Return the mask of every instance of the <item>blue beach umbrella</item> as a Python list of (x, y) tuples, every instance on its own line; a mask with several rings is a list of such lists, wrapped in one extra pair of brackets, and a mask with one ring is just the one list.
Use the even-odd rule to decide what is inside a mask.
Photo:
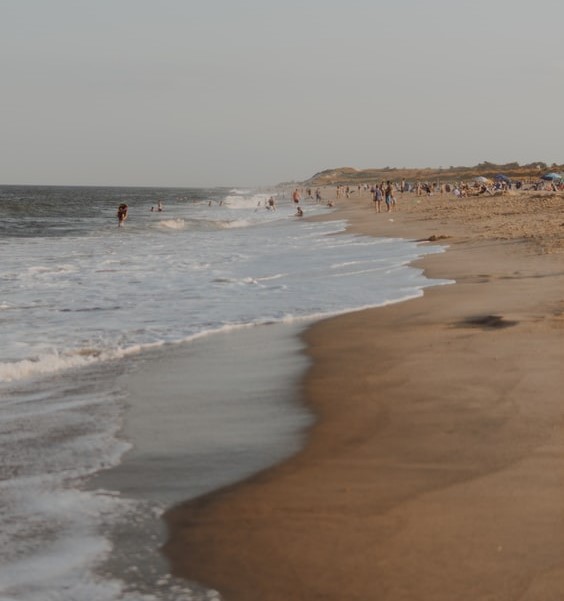
[(564, 178), (564, 176), (561, 174), (553, 172), (545, 174), (540, 179), (552, 181), (556, 180), (560, 180)]
[(498, 181), (503, 181), (509, 183), (511, 182), (510, 178), (503, 174), (498, 174), (496, 175), (495, 176), (495, 180)]

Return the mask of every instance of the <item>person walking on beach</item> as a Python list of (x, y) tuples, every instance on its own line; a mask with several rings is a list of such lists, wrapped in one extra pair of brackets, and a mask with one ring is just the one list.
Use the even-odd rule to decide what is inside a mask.
[(375, 186), (373, 194), (373, 201), (376, 212), (381, 212), (381, 204), (383, 197), (382, 189), (380, 185), (376, 186)]
[(121, 227), (124, 223), (127, 218), (128, 214), (128, 205), (124, 203), (123, 203), (119, 205), (117, 213), (118, 223), (118, 227)]
[(297, 188), (296, 188), (293, 193), (293, 201), (296, 205), (297, 204), (300, 202), (301, 198), (301, 196)]
[(385, 189), (384, 194), (385, 192), (385, 201), (387, 209), (387, 213), (388, 212), (392, 211), (392, 208), (395, 204), (395, 200), (393, 196), (393, 188), (391, 182), (387, 180)]

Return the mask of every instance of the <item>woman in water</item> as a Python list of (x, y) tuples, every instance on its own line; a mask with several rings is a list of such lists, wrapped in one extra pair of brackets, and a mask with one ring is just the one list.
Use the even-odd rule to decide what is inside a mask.
[(123, 203), (119, 205), (117, 213), (118, 223), (118, 227), (121, 227), (127, 218), (128, 214), (128, 205), (124, 203)]

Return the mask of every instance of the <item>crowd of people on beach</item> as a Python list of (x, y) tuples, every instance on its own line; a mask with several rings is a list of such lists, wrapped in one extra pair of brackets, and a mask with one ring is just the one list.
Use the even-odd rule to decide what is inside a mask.
[[(498, 175), (491, 179), (484, 177), (476, 177), (470, 180), (463, 181), (447, 182), (436, 181), (432, 182), (410, 182), (404, 179), (395, 181), (391, 180), (382, 181), (374, 184), (364, 183), (353, 185), (338, 184), (334, 186), (334, 193), (337, 201), (351, 199), (354, 194), (357, 199), (362, 195), (370, 195), (375, 212), (390, 212), (398, 210), (398, 198), (405, 193), (414, 195), (418, 197), (430, 197), (436, 195), (451, 195), (455, 199), (480, 196), (496, 196), (505, 194), (511, 191), (542, 191), (555, 192), (564, 191), (564, 176), (560, 179), (550, 179), (537, 178), (513, 180), (503, 175)], [(301, 201), (301, 189), (296, 187), (293, 197), (296, 204)], [(306, 198), (313, 199), (311, 188), (305, 188)], [(319, 192), (317, 188), (316, 197)]]
[[(475, 196), (503, 194), (511, 190), (546, 191), (556, 192), (564, 191), (564, 178), (549, 180), (544, 179), (512, 180), (504, 176), (497, 176), (493, 180), (483, 177), (477, 177), (470, 181), (450, 182), (409, 182), (404, 179), (398, 181), (386, 180), (375, 184), (363, 183), (355, 186), (338, 184), (334, 187), (336, 200), (350, 199), (354, 193), (359, 197), (362, 193), (370, 194), (375, 211), (379, 213), (385, 208), (386, 212), (392, 212), (398, 209), (397, 195), (407, 193), (413, 194), (418, 197), (429, 197), (436, 195), (452, 194), (456, 198), (464, 198)], [(293, 203), (296, 207), (295, 217), (305, 216), (301, 203), (305, 200), (319, 204), (324, 202), (321, 188), (304, 187), (298, 186), (293, 189), (291, 197)], [(124, 224), (128, 216), (128, 205), (123, 203), (118, 206), (117, 216), (120, 227)], [(275, 197), (271, 196), (264, 202), (264, 206), (267, 210), (276, 211)], [(159, 201), (157, 207), (151, 207), (150, 211), (163, 211), (163, 203)], [(329, 208), (334, 206), (333, 199), (329, 198), (325, 203)], [(260, 200), (256, 208), (263, 205)]]
[[(410, 182), (404, 179), (398, 181), (388, 180), (379, 182), (375, 184), (363, 183), (355, 186), (338, 184), (334, 186), (334, 196), (337, 201), (349, 199), (354, 195), (358, 198), (362, 195), (370, 194), (376, 212), (391, 212), (398, 209), (398, 196), (406, 193), (421, 197), (449, 194), (457, 198), (463, 198), (474, 196), (503, 194), (511, 190), (564, 190), (564, 182), (528, 181), (519, 180), (513, 181), (508, 178), (502, 177), (491, 180), (478, 177), (473, 180), (456, 182)], [(292, 201), (297, 206), (296, 216), (303, 216), (303, 210), (300, 204), (304, 199), (321, 204), (323, 196), (319, 187), (313, 191), (311, 187), (304, 187), (296, 186), (292, 194)], [(329, 199), (326, 204), (330, 207), (334, 206), (333, 202)]]
[(542, 179), (526, 180), (512, 180), (504, 176), (499, 176), (492, 179), (477, 177), (470, 181), (450, 182), (409, 182), (404, 179), (397, 181), (383, 181), (373, 185), (366, 183), (355, 186), (341, 185), (336, 185), (336, 199), (349, 199), (354, 193), (358, 195), (369, 190), (374, 195), (377, 188), (383, 189), (390, 184), (394, 192), (405, 193), (412, 193), (418, 196), (429, 196), (437, 194), (447, 194), (451, 193), (457, 196), (466, 196), (515, 190), (531, 190), (564, 191), (564, 179), (547, 181)]
[(552, 192), (564, 191), (564, 178), (557, 180), (512, 180), (504, 176), (499, 176), (492, 179), (477, 177), (470, 181), (450, 182), (418, 182), (412, 183), (405, 180), (395, 181), (388, 180), (373, 184), (364, 183), (356, 186), (344, 185), (337, 185), (335, 194), (337, 199), (350, 199), (354, 193), (357, 197), (364, 193), (370, 193), (376, 212), (381, 212), (384, 202), (387, 213), (397, 209), (397, 194), (411, 193), (418, 197), (429, 197), (435, 195), (451, 194), (456, 198), (463, 198), (474, 196), (491, 195), (491, 196), (503, 194), (513, 190), (554, 191)]

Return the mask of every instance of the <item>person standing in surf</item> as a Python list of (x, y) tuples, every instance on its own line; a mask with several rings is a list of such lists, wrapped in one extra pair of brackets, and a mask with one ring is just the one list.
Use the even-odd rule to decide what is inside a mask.
[(117, 213), (118, 223), (118, 227), (121, 227), (124, 223), (127, 218), (128, 214), (128, 205), (124, 203), (123, 203), (119, 205)]

